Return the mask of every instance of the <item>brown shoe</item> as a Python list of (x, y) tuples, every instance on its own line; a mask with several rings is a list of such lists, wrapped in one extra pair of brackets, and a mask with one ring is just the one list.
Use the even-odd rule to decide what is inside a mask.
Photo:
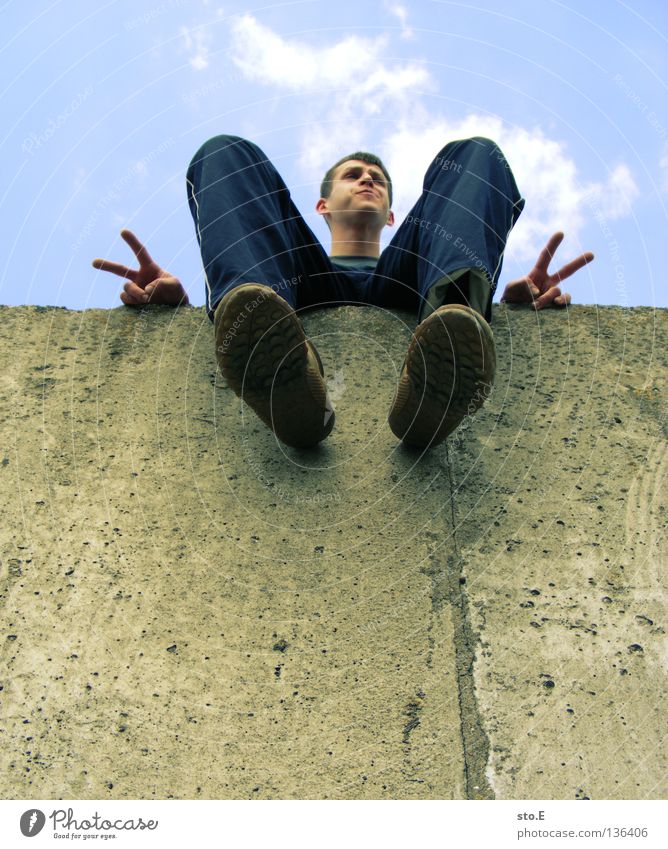
[(437, 445), (453, 432), (463, 419), (480, 408), (490, 393), (494, 379), (496, 362), (494, 340), (490, 326), (481, 315), (468, 307), (460, 305), (447, 305), (439, 308), (418, 325), (410, 343), (389, 417), (389, 424), (394, 434), (409, 445), (421, 448)]
[(233, 288), (221, 300), (216, 309), (214, 318), (217, 358), (221, 370), (233, 391), (247, 403), (283, 443), (295, 447), (311, 447), (327, 437), (333, 428), (335, 416), (325, 383), (323, 366), (315, 346), (307, 338), (295, 312), (289, 304), (269, 287), (259, 284), (249, 283)]

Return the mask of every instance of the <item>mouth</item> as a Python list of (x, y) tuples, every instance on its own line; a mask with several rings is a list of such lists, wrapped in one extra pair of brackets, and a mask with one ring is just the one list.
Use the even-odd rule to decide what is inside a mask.
[(373, 190), (362, 190), (357, 193), (358, 194), (365, 194), (375, 198), (376, 196), (375, 192), (371, 191)]

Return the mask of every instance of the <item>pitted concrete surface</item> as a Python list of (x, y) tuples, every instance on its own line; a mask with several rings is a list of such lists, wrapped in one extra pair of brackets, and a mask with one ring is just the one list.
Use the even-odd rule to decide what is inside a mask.
[(667, 312), (578, 306), (561, 313), (496, 308), (494, 322), (499, 364), (496, 388), (486, 407), (443, 445), (425, 455), (400, 447), (384, 422), (413, 324), (412, 316), (348, 307), (307, 314), (303, 320), (322, 357), (337, 411), (336, 430), (321, 448), (307, 453), (284, 448), (224, 384), (215, 367), (212, 326), (200, 308), (69, 312), (46, 308), (0, 308), (0, 394), (2, 402), (0, 597), (0, 795), (13, 798), (666, 798), (666, 406)]

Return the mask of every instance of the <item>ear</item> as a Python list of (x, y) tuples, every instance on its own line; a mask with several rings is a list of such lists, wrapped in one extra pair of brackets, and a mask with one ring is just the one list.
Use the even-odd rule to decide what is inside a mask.
[(394, 214), (392, 210), (389, 210), (387, 219), (386, 226), (392, 227), (393, 226), (395, 222), (395, 218)]
[(327, 198), (320, 198), (317, 202), (315, 208), (316, 212), (321, 215), (329, 214), (329, 211), (327, 205)]

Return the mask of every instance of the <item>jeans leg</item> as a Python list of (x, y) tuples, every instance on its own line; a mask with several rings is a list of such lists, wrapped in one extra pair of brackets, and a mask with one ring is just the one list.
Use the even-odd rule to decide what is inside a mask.
[(422, 194), (381, 256), (377, 269), (376, 296), (401, 281), (404, 287), (415, 289), (420, 318), (434, 307), (434, 291), (441, 303), (468, 303), (490, 319), (492, 298), (498, 282), (506, 240), (524, 205), (508, 163), (498, 146), (487, 138), (475, 137), (449, 143), (435, 157), (425, 175)]
[(271, 286), (294, 307), (321, 294), (327, 300), (331, 274), (336, 278), (325, 252), (297, 209), (282, 178), (261, 149), (251, 142), (237, 136), (219, 135), (204, 143), (192, 159), (187, 174), (188, 198), (203, 261), (207, 293), (206, 304), (209, 317), (213, 318), (216, 305), (228, 289), (246, 282), (256, 282)]

